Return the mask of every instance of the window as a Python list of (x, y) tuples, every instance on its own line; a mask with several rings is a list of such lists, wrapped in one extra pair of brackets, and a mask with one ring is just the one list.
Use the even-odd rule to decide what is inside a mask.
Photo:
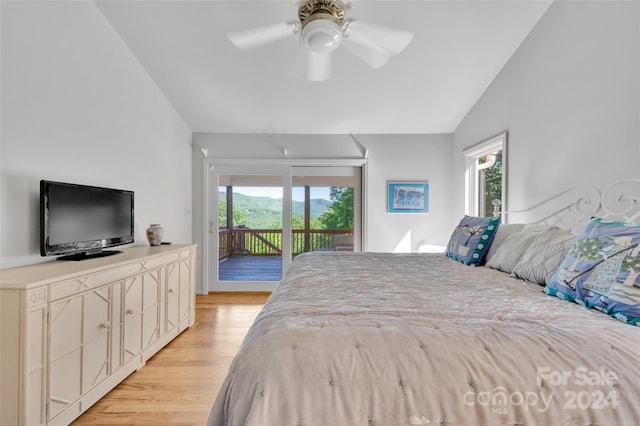
[(496, 212), (506, 209), (506, 186), (507, 132), (471, 147), (463, 151), (467, 164), (466, 172), (467, 176), (466, 183), (466, 213), (470, 215), (490, 217)]

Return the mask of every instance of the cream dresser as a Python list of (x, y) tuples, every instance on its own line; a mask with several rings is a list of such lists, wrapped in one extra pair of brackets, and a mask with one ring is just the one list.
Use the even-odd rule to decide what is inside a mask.
[(195, 269), (196, 245), (175, 245), (129, 247), (117, 255), (80, 261), (55, 261), (0, 271), (0, 425), (67, 425), (130, 374), (144, 365), (149, 358), (195, 321)]

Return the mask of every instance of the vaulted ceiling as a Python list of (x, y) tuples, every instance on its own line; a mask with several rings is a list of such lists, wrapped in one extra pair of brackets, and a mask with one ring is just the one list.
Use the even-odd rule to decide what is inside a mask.
[(551, 0), (507, 1), (464, 0), (352, 1), (346, 17), (413, 32), (414, 38), (410, 45), (381, 68), (375, 70), (341, 46), (332, 54), (332, 78), (323, 82), (308, 82), (298, 71), (306, 59), (305, 49), (295, 35), (249, 51), (239, 50), (228, 40), (227, 33), (297, 19), (297, 1), (137, 0), (95, 0), (96, 4), (161, 90), (194, 132), (337, 134), (449, 133), (453, 131), (536, 24), (550, 4)]

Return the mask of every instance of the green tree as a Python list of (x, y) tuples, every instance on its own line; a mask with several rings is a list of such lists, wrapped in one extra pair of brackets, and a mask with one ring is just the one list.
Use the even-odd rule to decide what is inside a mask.
[[(304, 223), (304, 219), (299, 216), (292, 216), (292, 229), (297, 230), (301, 230), (305, 229)], [(310, 222), (310, 229), (323, 229), (321, 223), (319, 222), (319, 218), (313, 218)], [(276, 220), (269, 225), (268, 229), (281, 229), (283, 228), (281, 220)]]
[(319, 217), (319, 221), (322, 225), (322, 229), (353, 229), (354, 225), (354, 187), (330, 187), (330, 198), (332, 202), (328, 209)]
[(304, 229), (304, 220), (302, 217), (298, 216), (293, 216), (292, 219), (292, 229)]
[[(495, 162), (492, 166), (480, 171), (480, 180), (484, 182), (484, 193), (480, 195), (484, 200), (484, 211), (480, 213), (485, 217), (493, 217), (493, 207), (492, 200), (502, 200), (502, 174), (503, 170), (502, 151), (497, 152), (495, 155)], [(488, 161), (488, 155), (479, 159), (479, 165), (481, 165), (487, 161)]]
[[(219, 205), (218, 211), (219, 217), (219, 227), (227, 227), (227, 220), (226, 216), (227, 210), (227, 205), (226, 201), (221, 201)], [(234, 207), (232, 213), (233, 226), (237, 226), (242, 224), (246, 224), (246, 216), (243, 211), (239, 210)]]

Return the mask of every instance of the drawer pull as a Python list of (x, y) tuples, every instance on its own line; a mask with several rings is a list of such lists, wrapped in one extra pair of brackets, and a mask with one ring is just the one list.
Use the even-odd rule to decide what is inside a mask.
[(109, 321), (105, 321), (99, 324), (101, 325), (99, 327), (102, 329), (106, 329), (108, 330), (110, 326), (110, 325)]
[(135, 311), (131, 308), (128, 308), (125, 313), (128, 315), (132, 315), (134, 312)]
[(171, 288), (167, 291), (170, 293), (174, 293), (174, 289)]

